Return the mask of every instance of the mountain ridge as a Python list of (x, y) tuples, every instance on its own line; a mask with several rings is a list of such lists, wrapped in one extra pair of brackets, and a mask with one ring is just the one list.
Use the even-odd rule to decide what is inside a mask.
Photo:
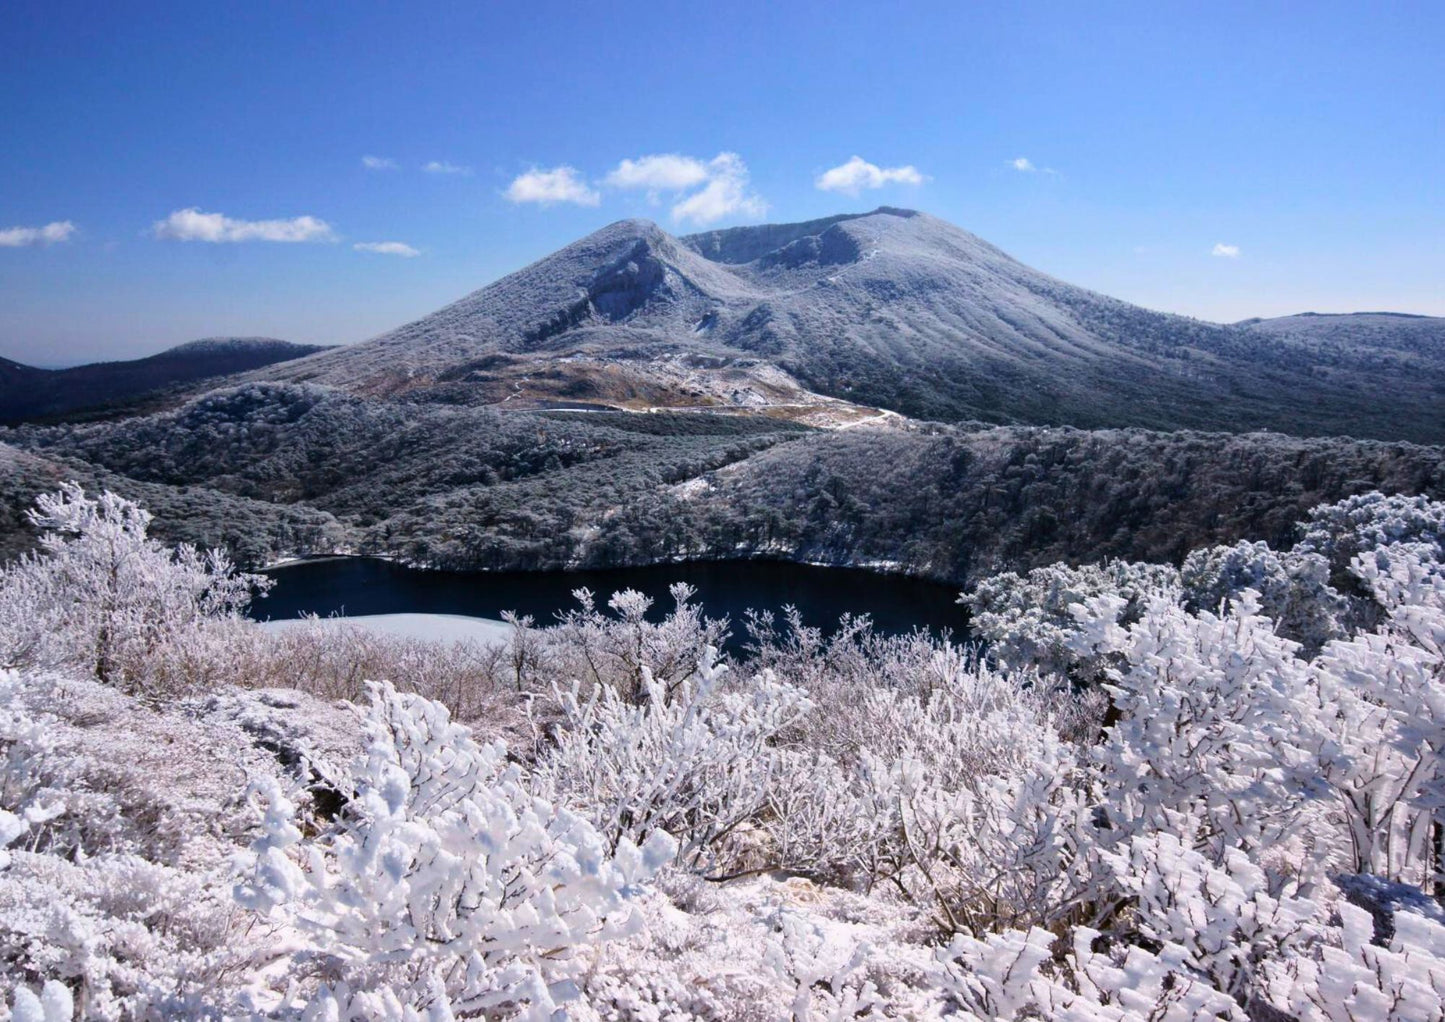
[[(430, 314), (369, 341), (263, 370), (253, 378), (330, 384), (357, 393), (521, 408), (572, 405), (633, 408), (785, 409), (840, 402), (854, 409), (884, 409), (917, 418), (1022, 424), (1242, 431), (1264, 429), (1301, 435), (1351, 435), (1422, 442), (1445, 442), (1445, 355), (1421, 340), (1374, 370), (1348, 352), (1348, 337), (1316, 338), (1333, 320), (1286, 328), (1260, 323), (1222, 325), (1144, 309), (1033, 270), (983, 239), (920, 211), (884, 208), (797, 223), (748, 226), (674, 236), (649, 220), (619, 220)], [(1388, 406), (1375, 399), (1383, 386), (1393, 395)]]
[(58, 369), (42, 369), (0, 357), (0, 423), (11, 424), (39, 419), (58, 418), (99, 410), (114, 410), (169, 388), (260, 368), (328, 350), (322, 346), (297, 344), (273, 338), (253, 337), (208, 337), (183, 343), (144, 358), (91, 363)]

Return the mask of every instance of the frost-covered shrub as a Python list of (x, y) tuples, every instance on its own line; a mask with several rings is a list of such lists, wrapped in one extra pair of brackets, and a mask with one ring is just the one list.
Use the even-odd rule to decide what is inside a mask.
[(1156, 951), (1133, 945), (1110, 945), (1097, 930), (1079, 926), (1073, 931), (1070, 945), (1059, 959), (1054, 956), (1055, 935), (1040, 928), (989, 933), (977, 938), (960, 934), (938, 952), (934, 980), (940, 995), (940, 1015), (965, 1022), (1008, 1022), (1038, 1019), (1057, 1019), (1072, 1022), (1198, 1022), (1207, 1018), (1244, 1022), (1247, 1016), (1231, 998), (1217, 990), (1188, 966), (1186, 950), (1177, 944), (1165, 944)]
[(170, 550), (146, 535), (151, 516), (139, 506), (108, 491), (95, 499), (88, 498), (77, 484), (69, 483), (53, 494), (40, 495), (28, 518), (43, 531), (38, 552), (0, 570), (0, 666), (69, 666), (90, 673), (105, 682), (139, 690), (158, 686), (170, 689), (189, 680), (176, 667), (195, 659), (196, 643), (207, 643), (206, 626), (236, 621), (254, 592), (264, 592), (271, 583), (263, 577), (236, 573), (230, 561), (218, 551), (203, 552), (186, 545)]
[(991, 927), (1024, 921), (1046, 920), (1067, 909), (1073, 884), (1068, 867), (1073, 851), (1073, 821), (1079, 816), (1070, 756), (1061, 743), (1046, 740), (1030, 748), (1028, 761), (1004, 761), (955, 787), (941, 782), (913, 759), (892, 764), (888, 777), (897, 799), (898, 833), (902, 839), (900, 882), (913, 901), (934, 906), (941, 922), (950, 929)]
[(1105, 685), (1116, 718), (1094, 751), (1101, 785), (1099, 811), (1110, 830), (1100, 840), (1151, 832), (1186, 833), (1216, 856), (1229, 846), (1254, 852), (1293, 833), (1302, 823), (1299, 806), (1320, 792), (1312, 784), (1316, 771), (1300, 709), (1309, 699), (1309, 665), (1297, 657), (1298, 645), (1277, 635), (1271, 621), (1259, 615), (1257, 598), (1248, 590), (1219, 616), (1208, 612), (1190, 614), (1174, 603), (1156, 599), (1132, 625), (1118, 623), (1127, 606), (1121, 597), (1097, 597), (1076, 609), (1079, 641), (1085, 655), (1118, 658)]
[(1445, 1006), (1445, 926), (1421, 914), (1399, 913), (1396, 933), (1385, 946), (1372, 942), (1372, 918), (1366, 910), (1339, 901), (1332, 906), (1342, 925), (1332, 925), (1325, 908), (1285, 890), (1276, 897), (1263, 888), (1259, 872), (1237, 853), (1222, 872), (1176, 844), (1151, 842), (1137, 847), (1131, 858), (1132, 884), (1140, 896), (1141, 933), (1124, 940), (1088, 926), (1074, 927), (1061, 954), (1055, 935), (1040, 928), (958, 936), (937, 952), (933, 976), (943, 1017), (969, 1020), (1064, 1019), (1084, 1022), (1183, 1022), (1285, 1018), (1311, 1022), (1358, 1022), (1362, 1019), (1440, 1021)]
[(1329, 564), (1323, 555), (1297, 551), (1278, 553), (1262, 542), (1243, 541), (1195, 551), (1186, 558), (1180, 572), (1182, 592), (1187, 606), (1194, 610), (1217, 612), (1221, 606), (1238, 599), (1246, 589), (1257, 594), (1261, 614), (1273, 620), (1282, 634), (1299, 642), (1310, 652), (1343, 633), (1342, 619), (1347, 610), (1345, 599), (1329, 585)]
[(530, 793), (518, 767), (507, 764), (504, 746), (478, 744), (436, 703), (379, 683), (365, 717), (368, 751), (354, 773), (355, 798), (334, 829), (305, 841), (291, 822), (285, 801), (273, 787), (260, 791), (267, 801), (263, 835), (243, 860), (238, 899), (306, 940), (286, 951), (290, 976), (310, 983), (311, 1016), (341, 1018), (402, 1017), (403, 1010), (488, 1013), (545, 1020), (570, 996), (580, 948), (631, 933), (636, 921), (631, 901), (647, 878), (674, 855), (676, 842), (659, 830), (640, 846), (624, 838), (608, 844), (587, 821)]
[(767, 829), (778, 866), (871, 889), (887, 882), (935, 915), (946, 928), (1049, 918), (1067, 902), (1075, 824), (1082, 811), (1079, 793), (1085, 786), (1075, 748), (1058, 735), (1048, 711), (1049, 698), (1036, 687), (1022, 688), (1015, 677), (960, 658), (934, 667), (939, 674), (926, 697), (876, 685), (857, 694), (851, 707), (850, 745), (835, 746), (832, 756), (812, 751), (791, 750), (774, 791)]
[[(772, 611), (747, 611), (744, 622), (749, 663), (757, 669), (767, 669), (814, 693), (827, 689), (854, 691), (879, 682), (882, 676), (895, 683), (907, 683), (912, 672), (902, 665), (913, 660), (920, 636), (889, 638), (877, 635), (868, 616), (843, 615), (830, 631), (805, 624), (797, 607), (786, 605), (780, 623)], [(931, 651), (934, 644), (924, 636), (921, 643)]]
[(611, 617), (598, 610), (594, 594), (584, 587), (572, 593), (580, 606), (561, 615), (551, 653), (558, 659), (558, 674), (593, 684), (609, 684), (633, 702), (649, 698), (643, 670), (667, 693), (694, 676), (710, 650), (721, 649), (729, 636), (727, 619), (707, 619), (693, 599), (697, 590), (683, 582), (669, 587), (675, 607), (659, 623), (646, 620), (653, 601), (635, 589), (614, 593), (608, 601)]
[(42, 722), (27, 712), (21, 698), (21, 680), (17, 672), (0, 670), (0, 871), (10, 863), (7, 848), (26, 837), (33, 847), (40, 827), (65, 812), (66, 807), (52, 783), (56, 769), (54, 761), (55, 738)]
[(1388, 495), (1374, 491), (1308, 510), (1308, 520), (1301, 525), (1301, 537), (1296, 547), (1298, 551), (1320, 554), (1326, 557), (1336, 577), (1343, 577), (1356, 556), (1382, 547), (1410, 543), (1428, 543), (1436, 548), (1436, 559), (1445, 551), (1445, 504), (1422, 496)]
[(879, 991), (865, 973), (870, 948), (859, 945), (839, 956), (823, 927), (798, 912), (781, 909), (774, 915), (773, 924), (778, 936), (769, 946), (766, 953), (768, 963), (791, 995), (789, 1007), (794, 1020), (829, 1022), (887, 1017), (876, 1010), (882, 1006)]
[(1317, 659), (1315, 697), (1310, 706), (1320, 769), (1336, 796), (1348, 837), (1349, 859), (1345, 872), (1364, 872), (1410, 883), (1438, 886), (1445, 869), (1435, 837), (1445, 829), (1445, 570), (1438, 560), (1421, 560), (1430, 548), (1418, 543), (1381, 548), (1355, 558), (1354, 570), (1387, 616), (1378, 629), (1328, 644)]
[[(369, 693), (362, 756), (353, 717), (293, 692), (231, 690), (161, 703), (76, 675), (0, 674), (0, 983), (14, 1012), (47, 1020), (67, 994), (84, 1018), (442, 1019), (461, 1016), (624, 1020), (922, 1018), (1196, 1022), (1203, 1019), (1440, 1019), (1445, 957), (1439, 834), (1445, 833), (1445, 577), (1429, 504), (1388, 511), (1421, 527), (1376, 530), (1380, 501), (1359, 502), (1367, 522), (1348, 567), (1353, 598), (1375, 609), (1335, 618), (1341, 631), (1308, 659), (1278, 618), (1324, 622), (1339, 605), (1321, 576), (1324, 553), (1244, 544), (1201, 551), (1186, 562), (1182, 591), (1166, 569), (1060, 568), (999, 585), (990, 659), (923, 634), (885, 639), (855, 618), (830, 637), (797, 619), (751, 619), (752, 663), (725, 673), (708, 638), (718, 633), (684, 589), (670, 618), (650, 623), (642, 597), (618, 593), (608, 614), (592, 606), (490, 651), (383, 642), (318, 625), (295, 638), (224, 626), (235, 607), (150, 636), (137, 689), (227, 663), (239, 684), (295, 684), (340, 697)], [(462, 713), (531, 738), (519, 762), (452, 722)], [(29, 659), (50, 638), (0, 630)], [(25, 584), (60, 586), (38, 569), (4, 592), (14, 608)], [(405, 671), (410, 694), (365, 678)], [(70, 669), (94, 673), (89, 652)]]
[(248, 629), (227, 638), (224, 647), (237, 683), (254, 688), (295, 688), (326, 699), (362, 702), (368, 698), (366, 681), (377, 678), (394, 678), (399, 686), (445, 704), (457, 719), (470, 723), (485, 723), (499, 731), (522, 718), (505, 645), (474, 640), (440, 641), (384, 633), (339, 621), (311, 617), (281, 631)]
[(1268, 875), (1266, 869), (1240, 849), (1225, 849), (1217, 865), (1173, 833), (1156, 833), (1135, 837), (1116, 852), (1100, 851), (1118, 889), (1132, 897), (1128, 921), (1131, 943), (1170, 944), (1183, 948), (1188, 968), (1242, 1004), (1258, 991), (1262, 964), (1293, 956), (1323, 936), (1324, 922), (1319, 905), (1301, 896), (1298, 880)]
[(1045, 673), (1065, 675), (1079, 682), (1093, 682), (1106, 664), (1102, 655), (1081, 649), (1077, 642), (1078, 628), (1073, 609), (1104, 595), (1122, 600), (1121, 619), (1125, 622), (1136, 620), (1146, 602), (1157, 597), (1175, 598), (1179, 589), (1178, 573), (1170, 566), (1112, 561), (1103, 564), (1074, 567), (1058, 564), (1032, 570), (1025, 577), (1009, 572), (990, 577), (959, 599), (972, 609), (971, 628), (999, 661), (1017, 667), (1032, 666)]
[(1367, 584), (1362, 585), (1354, 565), (1359, 558), (1372, 556), (1378, 551), (1417, 546), (1420, 561), (1439, 561), (1445, 554), (1445, 503), (1430, 500), (1422, 496), (1384, 495), (1375, 491), (1309, 510), (1309, 520), (1301, 525), (1301, 537), (1294, 551), (1325, 556), (1330, 566), (1330, 581), (1346, 598), (1346, 632), (1375, 628), (1383, 613)]
[(1385, 946), (1374, 943), (1372, 917), (1363, 909), (1346, 903), (1339, 906), (1340, 926), (1309, 955), (1297, 955), (1265, 962), (1268, 1002), (1299, 1022), (1354, 1022), (1366, 1018), (1380, 1022), (1439, 1022), (1445, 1018), (1445, 925), (1417, 914), (1397, 914), (1394, 934)]
[(251, 967), (250, 949), (238, 941), (235, 913), (224, 889), (191, 872), (152, 863), (132, 854), (102, 855), (75, 863), (50, 853), (15, 852), (0, 876), (0, 978), (28, 982), (57, 979), (73, 986), (83, 1018), (108, 1020), (139, 1017), (207, 1002), (213, 983), (228, 970)]
[(547, 795), (588, 815), (613, 847), (623, 841), (644, 842), (660, 830), (674, 835), (679, 841), (678, 862), (692, 869), (729, 868), (725, 842), (741, 828), (757, 822), (777, 778), (781, 757), (772, 740), (806, 713), (811, 705), (805, 694), (765, 673), (731, 689), (723, 688), (725, 667), (716, 663), (716, 650), (707, 647), (695, 669), (696, 679), (681, 681), (669, 692), (642, 666), (643, 700), (638, 703), (608, 684), (598, 685), (584, 699), (578, 685), (555, 693), (564, 719), (535, 767), (536, 785)]
[(71, 993), (65, 985), (54, 980), (47, 980), (38, 996), (25, 986), (20, 986), (15, 989), (10, 1016), (11, 1022), (71, 1022), (74, 1016), (74, 1003)]
[[(170, 772), (146, 777), (129, 762), (136, 750), (117, 734), (123, 727), (110, 719), (116, 708), (136, 701), (96, 682), (0, 672), (0, 965), (0, 987), (61, 979), (73, 989), (80, 1016), (91, 1020), (202, 1014), (219, 976), (247, 972), (253, 948), (238, 938), (237, 913), (227, 886), (211, 873), (228, 824), (223, 781), (200, 791), (167, 792), (165, 786), (195, 779), (188, 769), (206, 760), (194, 743), (200, 731), (166, 728), (159, 714), (134, 708), (150, 728), (129, 740), (159, 746), (178, 761)], [(190, 799), (203, 804), (204, 817), (187, 813)]]

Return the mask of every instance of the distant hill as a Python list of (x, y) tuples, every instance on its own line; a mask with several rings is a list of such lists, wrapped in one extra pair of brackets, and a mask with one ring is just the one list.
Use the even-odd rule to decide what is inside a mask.
[(294, 344), (272, 338), (202, 338), (141, 359), (90, 364), (59, 370), (40, 369), (0, 358), (0, 424), (63, 418), (78, 413), (120, 408), (151, 394), (181, 384), (252, 370), (327, 350), (320, 346)]
[(1382, 358), (1395, 368), (1435, 373), (1445, 358), (1445, 318), (1385, 312), (1361, 312), (1346, 314), (1323, 314), (1308, 312), (1285, 317), (1249, 320), (1241, 325), (1255, 332), (1266, 334), (1289, 345), (1308, 349), (1315, 360), (1367, 369), (1380, 366)]
[(1161, 429), (1270, 430), (1300, 435), (1341, 435), (1434, 442), (1445, 440), (1445, 357), (1437, 342), (1440, 320), (1355, 316), (1337, 329), (1320, 316), (1220, 325), (1144, 309), (1058, 280), (1025, 266), (980, 238), (924, 213), (884, 208), (803, 223), (734, 228), (676, 238), (645, 219), (617, 222), (436, 312), (374, 340), (257, 373), (258, 378), (327, 383), (361, 395), (521, 407), (793, 406), (818, 395), (934, 420)]

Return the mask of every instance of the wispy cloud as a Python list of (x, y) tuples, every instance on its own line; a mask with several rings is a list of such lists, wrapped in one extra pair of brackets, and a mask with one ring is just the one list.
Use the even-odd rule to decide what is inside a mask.
[(1060, 176), (1060, 172), (1050, 167), (1040, 167), (1034, 164), (1029, 158), (1021, 156), (1007, 161), (1007, 165), (1017, 172), (1031, 174), (1035, 173), (1052, 176)]
[(1241, 251), (1240, 246), (1227, 244), (1221, 242), (1215, 244), (1211, 252), (1211, 256), (1234, 259), (1240, 257)]
[(472, 175), (472, 167), (452, 163), (447, 161), (437, 161), (433, 160), (423, 165), (422, 170), (427, 173), (442, 175)]
[(586, 206), (597, 206), (600, 201), (600, 194), (588, 185), (575, 168), (564, 165), (549, 169), (534, 169), (518, 176), (511, 183), (505, 193), (505, 197), (514, 203), (533, 203), (545, 206), (561, 203), (569, 203)]
[(745, 163), (737, 153), (724, 152), (708, 162), (706, 182), (701, 189), (675, 203), (670, 212), (676, 221), (690, 221), (697, 224), (708, 224), (728, 216), (737, 215), (758, 219), (767, 214), (768, 205), (760, 196), (749, 191), (749, 174)]
[(74, 223), (68, 220), (53, 222), (37, 227), (16, 227), (0, 229), (0, 247), (15, 248), (33, 246), (45, 246), (68, 241), (76, 230)]
[(371, 170), (393, 170), (398, 169), (399, 165), (396, 160), (389, 158), (370, 155), (365, 155), (361, 157), (361, 162), (364, 167)]
[(644, 156), (634, 160), (625, 158), (606, 177), (605, 184), (619, 189), (646, 189), (651, 192), (685, 190), (703, 183), (709, 176), (708, 166), (701, 160), (677, 154), (658, 154)]
[(311, 216), (253, 221), (234, 219), (219, 213), (205, 213), (193, 207), (172, 212), (166, 219), (155, 222), (153, 232), (156, 238), (164, 240), (228, 243), (259, 241), (291, 243), (304, 242), (325, 242), (337, 240), (329, 223)]
[(921, 185), (928, 179), (911, 165), (886, 168), (880, 167), (855, 155), (842, 165), (829, 169), (815, 179), (815, 185), (819, 190), (836, 192), (856, 196), (866, 189), (877, 189), (891, 183), (914, 185)]
[(411, 258), (421, 255), (419, 250), (405, 243), (394, 241), (384, 242), (361, 242), (353, 244), (353, 249), (362, 252), (398, 256), (406, 258)]

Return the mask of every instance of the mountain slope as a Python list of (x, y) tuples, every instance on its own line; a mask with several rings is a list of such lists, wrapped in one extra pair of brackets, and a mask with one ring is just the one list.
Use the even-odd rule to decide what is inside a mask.
[(647, 220), (617, 222), (416, 322), (373, 340), (264, 371), (261, 378), (328, 383), (362, 393), (464, 403), (643, 407), (799, 405), (821, 395), (919, 417), (1102, 427), (1268, 429), (1304, 435), (1344, 434), (1432, 442), (1445, 441), (1445, 358), (1436, 347), (1406, 361), (1339, 357), (1338, 344), (1303, 342), (1296, 332), (1262, 323), (1218, 325), (1147, 310), (1062, 282), (1033, 270), (968, 232), (921, 213), (885, 208), (870, 213), (673, 237)]
[(1250, 320), (1240, 325), (1279, 340), (1290, 346), (1307, 349), (1317, 361), (1358, 366), (1378, 366), (1383, 359), (1395, 366), (1428, 372), (1445, 360), (1445, 318), (1382, 312), (1365, 312), (1346, 314), (1322, 314), (1310, 312), (1286, 317)]
[(176, 346), (152, 356), (136, 360), (89, 364), (60, 370), (44, 370), (0, 358), (0, 423), (8, 424), (69, 415), (86, 410), (123, 405), (151, 393), (180, 384), (251, 370), (327, 350), (319, 346), (298, 344), (267, 338), (207, 338)]

